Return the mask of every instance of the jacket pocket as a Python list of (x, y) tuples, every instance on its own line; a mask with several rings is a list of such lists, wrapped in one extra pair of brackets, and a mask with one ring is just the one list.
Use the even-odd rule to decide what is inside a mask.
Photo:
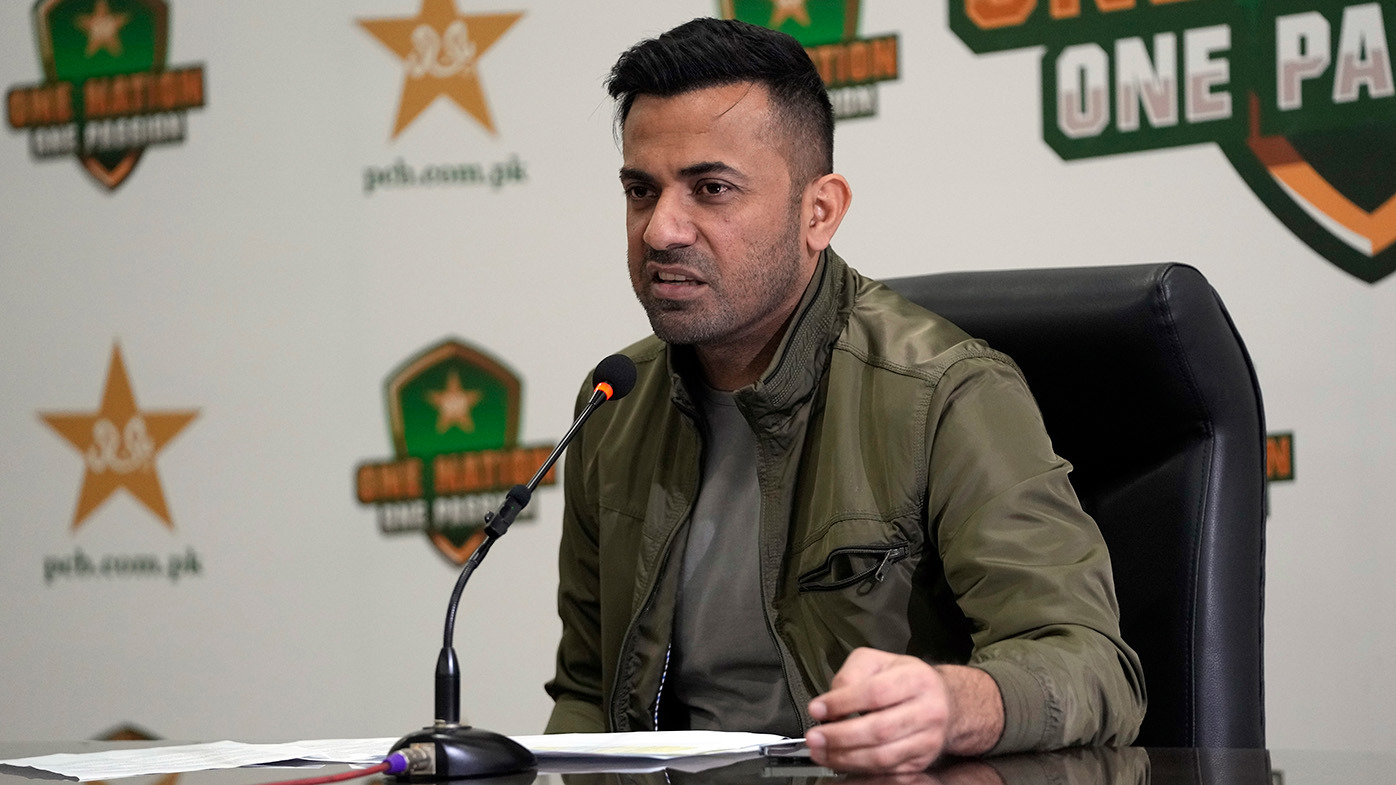
[(798, 592), (819, 592), (836, 591), (868, 581), (879, 583), (883, 580), (890, 566), (906, 558), (910, 552), (910, 545), (904, 541), (884, 544), (842, 546), (830, 551), (822, 564), (801, 574), (797, 580)]

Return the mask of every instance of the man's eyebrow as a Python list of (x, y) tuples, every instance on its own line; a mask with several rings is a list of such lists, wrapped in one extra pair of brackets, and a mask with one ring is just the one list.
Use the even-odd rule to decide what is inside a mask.
[[(721, 161), (709, 161), (689, 165), (679, 170), (678, 175), (682, 178), (687, 179), (712, 174), (724, 174), (741, 176), (741, 172), (735, 168)], [(628, 167), (622, 167), (619, 171), (619, 179), (648, 183), (654, 183), (657, 179), (645, 171)]]
[(679, 171), (680, 177), (689, 178), (711, 174), (718, 174), (741, 175), (740, 171), (722, 161), (711, 161), (698, 163), (683, 168)]

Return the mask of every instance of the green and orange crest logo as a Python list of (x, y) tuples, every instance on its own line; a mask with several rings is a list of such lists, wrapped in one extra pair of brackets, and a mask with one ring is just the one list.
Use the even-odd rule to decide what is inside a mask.
[[(521, 409), (521, 385), (517, 376), (498, 360), (457, 340), (446, 340), (409, 359), (386, 380), (385, 393), (395, 459), (361, 464), (355, 476), (358, 501), (377, 507), (380, 529), (385, 533), (425, 532), (441, 553), (456, 564), (463, 564), (483, 539), (484, 515), (497, 507), (509, 487), (527, 482), (553, 449), (553, 445), (516, 446)], [(555, 470), (548, 473), (540, 484), (555, 484)]]
[(166, 60), (169, 37), (169, 10), (164, 0), (39, 0), (33, 7), (33, 24), (45, 78), (43, 83), (13, 86), (6, 95), (7, 120), (12, 129), (29, 132), (31, 154), (37, 161), (75, 156), (94, 180), (113, 190), (128, 178), (148, 146), (181, 143), (186, 135), (186, 111), (204, 106), (204, 81), (202, 65), (168, 68)]
[(720, 0), (719, 13), (722, 18), (734, 19), (787, 33), (803, 45), (818, 69), (829, 92), (837, 120), (873, 116), (877, 113), (878, 101), (877, 82), (899, 79), (898, 35), (886, 34), (864, 39), (858, 36), (860, 0)]
[(1314, 0), (951, 0), (950, 27), (976, 53), (1044, 46), (1041, 69), (1044, 140), (1065, 160), (1199, 143), (1216, 143), (1252, 190), (1293, 233), (1339, 268), (1369, 283), (1396, 272), (1396, 84), (1389, 41), (1396, 40), (1396, 8), (1390, 1)]

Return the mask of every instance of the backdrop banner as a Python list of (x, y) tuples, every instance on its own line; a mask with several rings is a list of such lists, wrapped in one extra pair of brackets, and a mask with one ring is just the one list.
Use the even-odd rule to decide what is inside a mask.
[[(941, 271), (1181, 261), (1198, 267), (1220, 292), (1255, 358), (1271, 434), (1265, 647), (1270, 746), (1386, 750), (1396, 744), (1395, 585), (1378, 565), (1394, 561), (1396, 418), (1386, 411), (1396, 387), (1396, 7), (1357, 0), (621, 0), (612, 3), (476, 0), (197, 3), (190, 0), (33, 0), (0, 6), (0, 78), (7, 126), (0, 134), (0, 444), (0, 740), (94, 738), (119, 727), (190, 740), (397, 736), (429, 722), (440, 627), (458, 564), (478, 545), (481, 519), (510, 485), (527, 479), (570, 424), (577, 392), (597, 361), (649, 332), (626, 275), (621, 159), (604, 77), (625, 48), (697, 15), (734, 18), (792, 33), (824, 76), (838, 114), (835, 162), (856, 196), (833, 245), (860, 272), (883, 278)], [(555, 610), (563, 477), (557, 468), (467, 588), (457, 634), (466, 718), (502, 733), (540, 733), (560, 627)]]

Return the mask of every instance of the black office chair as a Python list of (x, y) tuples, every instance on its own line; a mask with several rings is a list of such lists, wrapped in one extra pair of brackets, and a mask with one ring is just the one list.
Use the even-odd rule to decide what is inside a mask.
[(1149, 746), (1262, 748), (1264, 744), (1262, 629), (1265, 499), (1265, 440), (1261, 393), (1248, 354), (1220, 299), (1199, 271), (1181, 264), (934, 274), (886, 281), (892, 288), (1016, 359), (1038, 402), (1057, 453), (1073, 464), (1072, 482), (1086, 511), (1095, 517), (1111, 550), (1124, 637), (1140, 653), (1150, 700), (1138, 744)]

